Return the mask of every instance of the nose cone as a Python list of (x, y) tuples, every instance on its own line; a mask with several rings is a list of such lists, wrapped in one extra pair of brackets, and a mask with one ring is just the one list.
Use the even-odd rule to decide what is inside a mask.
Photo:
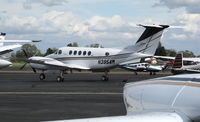
[(0, 68), (4, 68), (9, 66), (13, 64), (12, 63), (8, 61), (4, 60), (0, 60)]

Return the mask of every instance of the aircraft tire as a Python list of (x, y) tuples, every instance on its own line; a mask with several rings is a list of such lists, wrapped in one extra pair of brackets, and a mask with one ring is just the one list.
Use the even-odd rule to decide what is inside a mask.
[(60, 76), (58, 76), (57, 79), (58, 82), (63, 82), (64, 80), (64, 78)]
[(41, 73), (39, 76), (40, 81), (41, 80), (44, 80), (46, 77), (44, 73)]
[(108, 81), (110, 79), (106, 76), (102, 76), (101, 80), (104, 81)]

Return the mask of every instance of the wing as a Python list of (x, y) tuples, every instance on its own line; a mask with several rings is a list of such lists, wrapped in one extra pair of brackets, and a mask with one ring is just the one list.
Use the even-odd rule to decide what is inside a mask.
[[(189, 61), (196, 62), (200, 62), (200, 58), (183, 58), (183, 61)], [(175, 60), (175, 57), (165, 56), (153, 56), (156, 58), (167, 59), (171, 60)]]
[(70, 63), (66, 64), (62, 62), (52, 58), (40, 57), (32, 57), (26, 62), (32, 63), (41, 64), (45, 65), (50, 66), (61, 68), (70, 69), (77, 69), (88, 70), (91, 68), (80, 66), (82, 65), (72, 64), (68, 64)]
[(42, 40), (1, 40), (1, 42), (5, 43), (3, 42), (14, 43), (18, 43), (19, 42), (23, 43), (32, 42), (40, 42)]
[(21, 47), (22, 45), (17, 44), (15, 45), (1, 46), (0, 49), (0, 55), (11, 52), (12, 50), (13, 52), (13, 49)]
[(96, 118), (84, 119), (67, 120), (53, 121), (56, 122), (193, 122), (188, 119), (186, 119), (182, 117), (176, 113), (151, 113), (149, 114), (132, 115), (127, 116), (123, 116), (109, 117)]

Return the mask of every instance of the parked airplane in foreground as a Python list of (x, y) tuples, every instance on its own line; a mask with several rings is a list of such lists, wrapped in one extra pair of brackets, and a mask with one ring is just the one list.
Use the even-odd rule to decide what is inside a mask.
[(165, 67), (163, 66), (154, 66), (148, 63), (136, 63), (134, 64), (127, 64), (122, 66), (122, 68), (132, 71), (134, 71), (137, 76), (138, 73), (136, 72), (149, 72), (151, 76), (152, 75), (156, 75), (156, 72), (162, 71)]
[(200, 89), (200, 74), (186, 74), (184, 75), (170, 76), (159, 78), (142, 81), (136, 82), (128, 83), (124, 86), (124, 90), (123, 94), (125, 106), (126, 107), (127, 115), (123, 116), (105, 117), (85, 119), (63, 120), (53, 122), (200, 122), (200, 99), (199, 95)]
[[(57, 81), (64, 81), (63, 72), (66, 70), (70, 69), (85, 70), (98, 71), (102, 71), (106, 74), (102, 76), (102, 81), (107, 81), (108, 79), (108, 75), (109, 69), (110, 69), (119, 65), (124, 64), (129, 61), (131, 61), (135, 59), (139, 59), (145, 57), (153, 56), (157, 48), (162, 35), (164, 29), (170, 27), (167, 25), (139, 25), (145, 28), (146, 28), (142, 35), (141, 36), (138, 40), (135, 45), (128, 46), (121, 50), (120, 49), (106, 48), (95, 48), (73, 47), (63, 47), (58, 49), (58, 51), (53, 54), (49, 55), (45, 57), (36, 57), (36, 56), (28, 58), (26, 62), (29, 63), (35, 73), (36, 69), (44, 71), (49, 70), (59, 70), (61, 74), (57, 77)], [(45, 79), (45, 74), (41, 72), (40, 77), (41, 80)], [(22, 67), (23, 68), (26, 64)]]
[(184, 65), (183, 62), (183, 54), (181, 53), (182, 54), (177, 54), (177, 57), (176, 55), (175, 60), (172, 68), (172, 72), (173, 74), (186, 73), (200, 73), (200, 64), (199, 63), (190, 65)]
[[(38, 42), (41, 40), (5, 40), (6, 33), (0, 33), (0, 55), (2, 55), (10, 52), (14, 50), (13, 49), (21, 47), (23, 45), (17, 44), (4, 46), (5, 41), (6, 42), (11, 43), (16, 43), (23, 42), (21, 43), (32, 42)], [(0, 59), (0, 69), (3, 68), (7, 67), (11, 65), (12, 65), (12, 63), (6, 60), (2, 59)]]

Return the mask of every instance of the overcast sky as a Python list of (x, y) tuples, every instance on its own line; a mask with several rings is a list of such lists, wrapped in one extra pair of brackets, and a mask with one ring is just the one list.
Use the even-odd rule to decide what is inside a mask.
[(64, 46), (71, 42), (78, 42), (80, 46), (88, 45), (94, 43), (99, 43), (106, 47), (114, 47), (118, 48), (133, 44), (134, 44), (141, 34), (144, 28), (139, 28), (134, 25), (139, 24), (165, 24), (184, 27), (182, 28), (171, 28), (166, 31), (162, 40), (162, 44), (169, 49), (176, 49), (177, 51), (184, 50), (190, 50), (200, 56), (200, 0), (127, 0), (0, 0), (0, 32), (7, 32), (7, 39), (40, 39), (44, 41), (36, 45), (44, 52), (48, 47), (56, 47), (56, 48)]

